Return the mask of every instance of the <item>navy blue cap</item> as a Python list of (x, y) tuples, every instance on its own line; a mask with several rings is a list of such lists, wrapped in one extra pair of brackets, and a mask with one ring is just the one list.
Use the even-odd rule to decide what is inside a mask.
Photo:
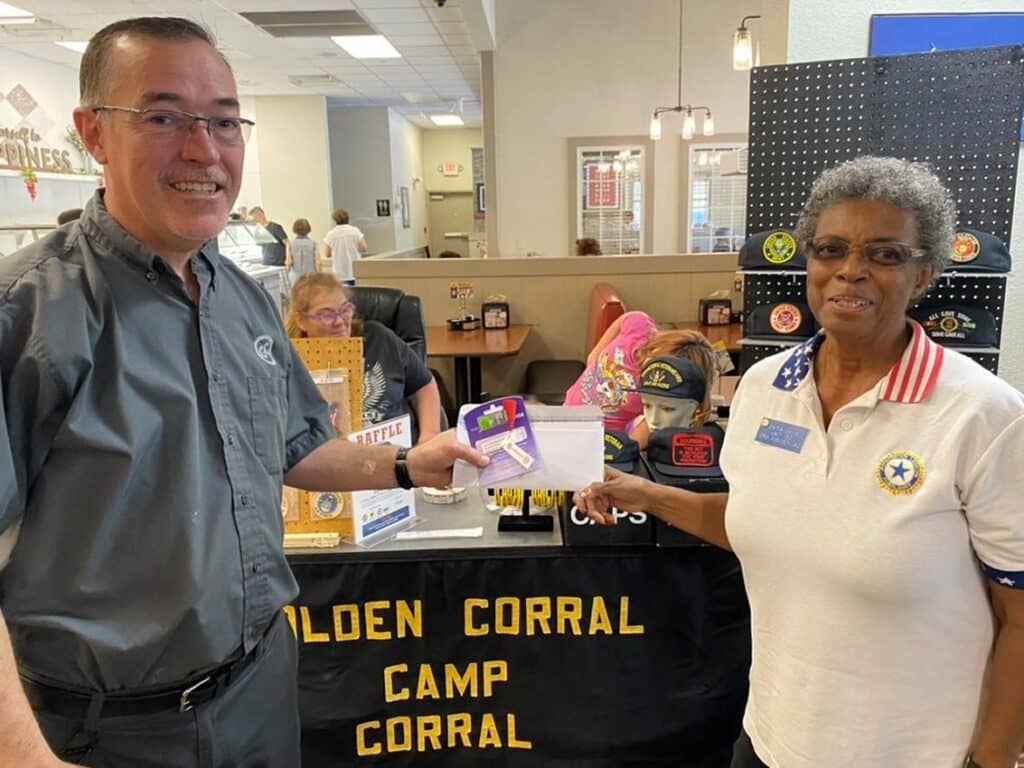
[(749, 312), (745, 319), (745, 335), (750, 336), (762, 336), (775, 337), (780, 336), (808, 338), (814, 335), (816, 328), (815, 320), (806, 304), (791, 302), (779, 302), (774, 304), (758, 306)]
[(1011, 258), (1005, 243), (996, 236), (975, 229), (961, 229), (956, 232), (952, 248), (952, 260), (947, 270), (1004, 273), (1011, 271)]
[(930, 338), (938, 343), (963, 346), (993, 347), (998, 345), (995, 320), (991, 312), (982, 308), (960, 305), (945, 304), (936, 306), (914, 307), (908, 314), (920, 323)]
[(715, 424), (694, 428), (666, 428), (655, 431), (649, 438), (647, 453), (647, 459), (657, 481), (659, 475), (671, 478), (698, 478), (721, 477), (723, 473), (719, 465), (719, 460), (724, 439), (724, 431)]
[(684, 358), (668, 356), (660, 356), (649, 359), (644, 365), (641, 371), (640, 384), (630, 391), (663, 396), (671, 398), (688, 399), (703, 402), (706, 392), (706, 383), (702, 373), (693, 363)]
[(776, 229), (755, 234), (749, 237), (740, 250), (740, 268), (748, 269), (806, 270), (806, 261), (803, 253), (792, 232), (784, 229)]
[(606, 430), (604, 436), (604, 463), (614, 469), (628, 473), (633, 473), (640, 456), (639, 444), (625, 433), (614, 430)]

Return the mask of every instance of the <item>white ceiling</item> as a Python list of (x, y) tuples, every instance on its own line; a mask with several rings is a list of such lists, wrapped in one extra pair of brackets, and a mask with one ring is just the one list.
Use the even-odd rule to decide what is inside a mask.
[[(213, 31), (233, 66), (241, 95), (300, 95), (314, 93), (326, 96), (331, 106), (391, 106), (422, 127), (434, 127), (426, 115), (461, 107), (467, 125), (481, 125), (479, 52), (463, 16), (463, 6), (479, 0), (448, 0), (440, 9), (434, 0), (15, 0), (11, 3), (51, 22), (29, 26), (0, 26), (0, 46), (50, 61), (77, 67), (81, 56), (54, 44), (55, 40), (85, 40), (105, 25), (122, 18), (147, 15), (181, 15), (201, 22)], [(281, 38), (272, 36), (240, 16), (238, 12), (344, 10), (355, 9), (403, 55), (401, 59), (357, 60), (326, 38)], [(337, 82), (292, 84), (288, 78), (329, 75)]]

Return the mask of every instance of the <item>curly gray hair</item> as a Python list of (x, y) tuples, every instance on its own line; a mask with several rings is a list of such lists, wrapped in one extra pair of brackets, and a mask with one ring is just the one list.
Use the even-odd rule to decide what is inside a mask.
[(890, 157), (861, 156), (824, 171), (812, 185), (811, 191), (797, 222), (795, 233), (798, 242), (805, 243), (814, 238), (820, 213), (826, 208), (844, 199), (858, 198), (884, 201), (915, 216), (918, 232), (918, 247), (926, 251), (923, 262), (934, 267), (937, 277), (950, 261), (955, 230), (956, 208), (951, 194), (929, 165)]

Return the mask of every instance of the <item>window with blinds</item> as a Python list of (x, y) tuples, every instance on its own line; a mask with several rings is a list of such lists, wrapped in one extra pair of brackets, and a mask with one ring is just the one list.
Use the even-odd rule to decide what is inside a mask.
[(603, 254), (628, 254), (639, 253), (643, 250), (644, 236), (643, 216), (644, 198), (644, 149), (640, 147), (617, 147), (580, 147), (577, 151), (577, 208), (576, 241), (589, 238), (597, 241)]
[(700, 144), (690, 146), (690, 218), (687, 251), (693, 253), (738, 251), (745, 239), (746, 194), (748, 150), (746, 144), (726, 144), (720, 145)]

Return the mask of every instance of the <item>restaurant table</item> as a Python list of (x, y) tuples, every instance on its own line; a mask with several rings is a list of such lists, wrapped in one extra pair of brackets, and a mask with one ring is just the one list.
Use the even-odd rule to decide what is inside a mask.
[(347, 544), (335, 549), (288, 551), (288, 558), (301, 593), (284, 610), (298, 638), (300, 706), (303, 768), (365, 765), (390, 768), (557, 768), (630, 765), (726, 768), (741, 724), (750, 659), (749, 613), (739, 565), (732, 553), (714, 547), (566, 546), (558, 523), (553, 531), (498, 533), (499, 511), (487, 508), (487, 492), (468, 488), (465, 499), (453, 505), (428, 505), (417, 491), (417, 532), (481, 527), (480, 538), (389, 540), (368, 549)]
[(426, 326), (426, 347), (428, 356), (453, 357), (456, 394), (456, 407), (460, 408), (464, 403), (480, 403), (482, 386), (481, 369), (481, 358), (517, 355), (530, 332), (531, 325), (510, 325), (507, 329), (459, 331), (453, 331), (444, 326)]

